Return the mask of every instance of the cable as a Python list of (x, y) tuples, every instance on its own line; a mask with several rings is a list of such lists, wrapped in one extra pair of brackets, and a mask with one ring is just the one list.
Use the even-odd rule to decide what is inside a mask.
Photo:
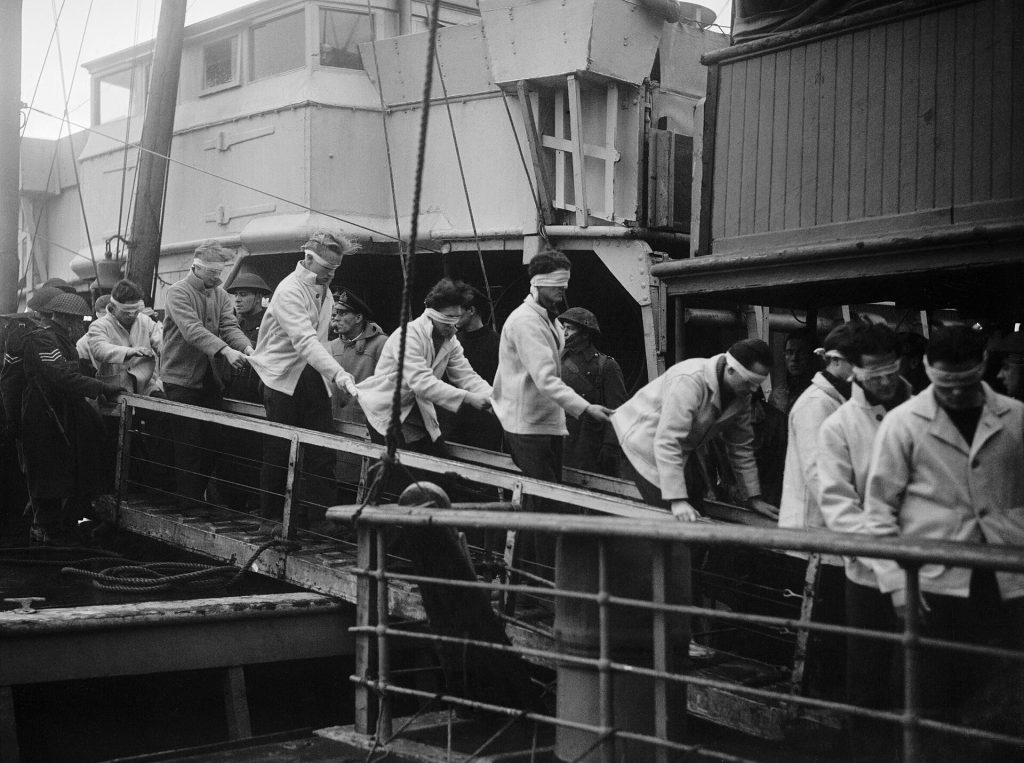
[[(61, 6), (57, 15), (44, 56), (28, 107), (31, 112), (36, 99), (46, 65), (57, 31), (59, 25), (59, 21), (65, 7), (67, 0), (62, 0)], [(19, 136), (19, 143), (24, 136), (27, 129), (28, 121), (27, 116)]]
[[(91, 16), (94, 0), (90, 0), (88, 11), (83, 28), (82, 35), (71, 79), (71, 89), (66, 86), (63, 68), (62, 48), (58, 31), (56, 38), (60, 75), (60, 79), (64, 96), (64, 121), (70, 125), (70, 116), (68, 108), (71, 94), (84, 46), (85, 36)], [(86, 240), (88, 244), (95, 275), (98, 283), (99, 274), (92, 243), (84, 201), (84, 196), (79, 174), (77, 157), (72, 156), (71, 164), (74, 172), (80, 207)], [(57, 12), (54, 0), (51, 1), (56, 24)], [(71, 132), (69, 127), (69, 142), (73, 155), (74, 151), (71, 141)], [(54, 150), (59, 152), (59, 138)]]
[[(206, 176), (210, 177), (299, 208), (397, 242), (403, 243), (403, 240), (392, 234), (369, 227), (326, 211), (320, 210), (298, 201), (293, 200), (187, 163), (144, 147), (140, 147), (140, 151), (162, 158), (171, 163)], [(83, 125), (66, 119), (68, 124), (87, 132), (99, 135), (108, 140), (118, 143), (125, 144), (121, 139), (114, 137), (95, 128)], [(33, 108), (32, 111), (54, 119), (63, 119), (58, 116), (39, 108)], [(421, 250), (436, 254), (441, 254), (440, 250), (419, 246)]]
[(404, 244), (401, 240), (401, 233), (391, 151), (387, 119), (387, 111), (383, 95), (383, 83), (380, 77), (380, 70), (376, 47), (377, 38), (376, 29), (376, 22), (372, 12), (371, 0), (367, 0), (367, 10), (371, 27), (371, 48), (373, 55), (374, 67), (378, 81), (377, 88), (381, 112), (382, 130), (385, 144), (388, 173), (396, 233), (400, 242), (400, 259), (404, 272), (406, 263), (404, 255)]
[(429, 116), (438, 20), (440, 0), (433, 0), (422, 101), (422, 112), (417, 153), (410, 238), (407, 273), (403, 281), (400, 321), (400, 337), (396, 379), (392, 405), (391, 419), (387, 434), (387, 460), (382, 462), (386, 471), (389, 464), (394, 462), (401, 428), (401, 390), (404, 377), (404, 366), (407, 341), (409, 315), (411, 308), (410, 287), (414, 280), (418, 230)]
[(441, 86), (460, 176), (470, 220), (475, 245), (484, 283), (485, 294), (488, 302), (491, 329), (493, 333), (497, 334), (496, 321), (494, 311), (494, 307), (489, 280), (481, 247), (474, 213), (463, 164), (461, 153), (453, 119), (450, 101), (439, 59), (435, 58), (438, 78)]

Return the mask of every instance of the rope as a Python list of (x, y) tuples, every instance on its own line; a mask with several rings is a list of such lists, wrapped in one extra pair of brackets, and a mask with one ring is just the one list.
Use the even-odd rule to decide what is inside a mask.
[(383, 96), (383, 84), (380, 78), (380, 70), (376, 48), (377, 34), (376, 20), (372, 10), (371, 0), (367, 0), (367, 10), (371, 26), (371, 48), (373, 56), (374, 68), (378, 81), (378, 95), (381, 112), (382, 130), (385, 144), (390, 190), (393, 208), (395, 228), (400, 244), (400, 249), (399, 253), (404, 275), (406, 266), (404, 243), (401, 239), (401, 233), (391, 151), (387, 120), (387, 111)]
[[(261, 195), (299, 208), (391, 240), (402, 243), (402, 239), (392, 234), (369, 227), (326, 211), (317, 209), (306, 204), (239, 181), (202, 168), (150, 149), (139, 147), (140, 151), (166, 160), (170, 163)], [(95, 128), (69, 120), (65, 120), (72, 126), (87, 132), (99, 135), (108, 140), (124, 145), (128, 145), (122, 140)], [(54, 119), (62, 120), (64, 118), (33, 106), (32, 111)], [(421, 246), (420, 249), (435, 254), (442, 254), (439, 250)]]
[(60, 573), (91, 580), (94, 587), (104, 591), (130, 593), (146, 593), (184, 587), (195, 589), (227, 587), (237, 582), (250, 568), (264, 551), (276, 545), (286, 550), (298, 547), (298, 543), (275, 538), (260, 545), (245, 564), (240, 569), (230, 565), (211, 565), (196, 563), (162, 562), (114, 567), (98, 572), (69, 566), (62, 569)]
[[(71, 89), (67, 86), (64, 75), (62, 49), (59, 32), (56, 37), (56, 41), (60, 78), (64, 99), (64, 115), (63, 122), (69, 125), (69, 137), (71, 132), (69, 106), (71, 93), (78, 70), (84, 45), (85, 37), (93, 7), (93, 0), (90, 0), (86, 18), (71, 80)], [(84, 203), (84, 195), (79, 175), (77, 158), (73, 158), (71, 164), (74, 172), (84, 230), (95, 274), (98, 282), (99, 276)], [(51, 0), (51, 5), (56, 25), (58, 16), (55, 3)], [(60, 136), (55, 147), (55, 154), (59, 149)]]
[[(125, 142), (122, 163), (122, 173), (119, 204), (117, 229), (118, 234), (126, 233), (127, 223), (124, 219), (124, 202), (127, 173), (127, 165), (129, 149), (130, 131), (132, 120), (132, 96), (134, 89), (137, 67), (133, 62), (129, 83), (129, 90), (128, 112), (125, 122)], [(141, 3), (136, 5), (136, 10), (133, 43), (133, 48), (138, 44)], [(117, 239), (117, 254), (120, 259), (122, 238)], [(138, 181), (139, 173), (137, 170), (133, 182), (133, 190)], [(138, 159), (136, 159), (136, 169), (138, 165)]]
[(400, 319), (401, 325), (397, 372), (392, 404), (391, 418), (386, 438), (388, 460), (382, 462), (384, 473), (395, 458), (401, 426), (401, 390), (404, 377), (404, 365), (407, 342), (408, 324), (411, 305), (410, 287), (414, 280), (418, 230), (430, 105), (440, 0), (433, 0), (430, 22), (428, 46), (422, 101), (422, 114), (419, 133), (410, 236), (410, 248), (406, 256), (407, 266), (403, 284)]
[(488, 301), (491, 329), (493, 333), (497, 334), (496, 319), (489, 280), (485, 265), (470, 195), (464, 169), (461, 153), (453, 119), (450, 100), (439, 59), (435, 59), (438, 78), (441, 86), (459, 172), (474, 238), (474, 242), (483, 278), (485, 294)]
[[(28, 106), (31, 111), (36, 99), (46, 65), (59, 25), (59, 21), (65, 7), (67, 0), (62, 0), (60, 8), (57, 13), (53, 29), (51, 33), (40, 69)], [(24, 137), (28, 123), (28, 115), (23, 123), (19, 137), (19, 143)]]
[(508, 102), (507, 97), (503, 89), (499, 88), (502, 98), (503, 103), (515, 141), (522, 166), (538, 216), (538, 233), (543, 241), (550, 246), (543, 222), (544, 218), (538, 191), (535, 187), (527, 164), (522, 146)]

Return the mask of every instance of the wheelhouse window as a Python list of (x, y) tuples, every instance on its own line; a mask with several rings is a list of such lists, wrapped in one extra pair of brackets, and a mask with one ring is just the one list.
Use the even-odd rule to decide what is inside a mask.
[(132, 69), (126, 69), (119, 72), (103, 76), (99, 79), (96, 95), (99, 102), (98, 109), (95, 113), (100, 124), (127, 117), (134, 104), (131, 94), (133, 83), (137, 89), (141, 83), (132, 81)]
[(207, 91), (221, 89), (239, 84), (238, 47), (238, 38), (235, 36), (208, 44), (203, 47), (203, 77), (202, 88)]
[(259, 79), (305, 66), (305, 34), (304, 11), (298, 11), (254, 26), (252, 30), (252, 67), (254, 79)]
[(321, 66), (351, 69), (362, 69), (363, 65), (358, 49), (359, 43), (372, 41), (372, 27), (370, 17), (366, 14), (330, 9), (320, 9), (320, 20), (319, 61)]

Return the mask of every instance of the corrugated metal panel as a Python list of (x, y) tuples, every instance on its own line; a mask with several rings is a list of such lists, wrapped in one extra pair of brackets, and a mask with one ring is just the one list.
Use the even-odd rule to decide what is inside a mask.
[(1024, 3), (980, 0), (867, 28), (853, 29), (788, 47), (722, 62), (714, 160), (713, 252), (768, 245), (774, 239), (794, 243), (900, 230), (965, 220), (998, 219), (1024, 211)]

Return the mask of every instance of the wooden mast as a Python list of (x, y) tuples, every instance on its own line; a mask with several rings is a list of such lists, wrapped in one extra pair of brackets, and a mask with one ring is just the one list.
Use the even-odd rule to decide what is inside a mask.
[(125, 276), (136, 283), (152, 296), (160, 249), (161, 228), (168, 159), (171, 149), (186, 13), (186, 0), (163, 0), (150, 78), (150, 85), (141, 140), (142, 149), (138, 163), (138, 187), (132, 217), (131, 246)]

